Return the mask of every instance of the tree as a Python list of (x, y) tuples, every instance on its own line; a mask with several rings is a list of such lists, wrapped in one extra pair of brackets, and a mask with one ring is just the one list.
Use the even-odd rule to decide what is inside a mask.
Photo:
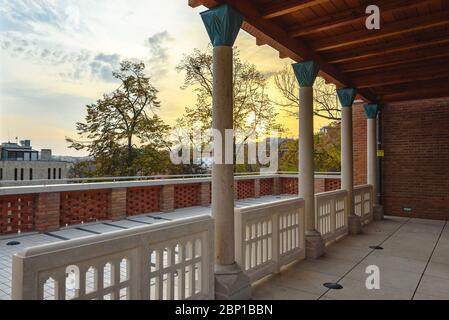
[(157, 97), (158, 90), (150, 83), (150, 78), (145, 75), (145, 65), (141, 62), (123, 61), (119, 71), (113, 72), (113, 76), (120, 82), (120, 86), (110, 94), (104, 94), (102, 99), (97, 100), (97, 102), (86, 106), (87, 112), (84, 122), (77, 122), (78, 135), (88, 140), (86, 141), (77, 141), (70, 138), (65, 139), (70, 143), (69, 147), (78, 150), (86, 149), (94, 160), (96, 169), (95, 174), (100, 175), (125, 175), (148, 174), (159, 171), (162, 167), (158, 161), (147, 162), (149, 158), (154, 158), (160, 160), (162, 148), (167, 146), (165, 137), (169, 129), (155, 112), (161, 107)]
[(340, 172), (341, 168), (341, 127), (339, 122), (333, 122), (329, 125), (323, 128), (326, 130), (319, 132), (314, 135), (315, 153), (314, 152), (315, 170), (318, 172)]
[[(340, 122), (334, 121), (323, 130), (314, 134), (314, 156), (315, 172), (339, 172), (341, 168), (341, 147)], [(280, 146), (279, 169), (281, 171), (298, 171), (298, 150), (299, 144), (297, 139), (293, 140), (287, 140)]]
[[(314, 91), (314, 115), (330, 120), (335, 120), (339, 121), (341, 118), (341, 112), (338, 103), (335, 86), (330, 84), (326, 84), (324, 79), (318, 76), (313, 87)], [(283, 97), (283, 101), (274, 102), (279, 106), (288, 114), (293, 116), (298, 117), (299, 89), (297, 80), (291, 68), (286, 66), (283, 70), (276, 73), (274, 77), (275, 85)]]
[[(240, 134), (236, 137), (239, 143), (234, 143), (234, 147), (244, 148), (244, 143), (265, 134), (269, 134), (270, 130), (284, 131), (283, 126), (276, 122), (277, 113), (267, 94), (267, 80), (264, 74), (258, 70), (255, 65), (245, 62), (240, 59), (238, 50), (234, 50), (233, 61), (234, 72), (233, 77), (233, 83), (234, 105), (233, 112), (234, 130)], [(186, 107), (183, 116), (177, 120), (177, 126), (190, 134), (194, 125), (199, 123), (199, 129), (203, 132), (212, 127), (212, 107), (213, 75), (212, 67), (213, 57), (210, 45), (206, 51), (195, 50), (190, 54), (185, 56), (177, 67), (177, 71), (185, 73), (184, 83), (182, 89), (193, 87), (197, 95), (195, 107)], [(194, 147), (202, 148), (209, 143), (211, 139), (205, 139), (199, 142), (191, 141), (192, 145), (198, 144)]]

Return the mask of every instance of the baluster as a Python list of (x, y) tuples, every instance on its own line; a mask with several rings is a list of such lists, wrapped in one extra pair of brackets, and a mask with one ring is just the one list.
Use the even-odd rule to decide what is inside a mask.
[(113, 260), (111, 273), (112, 273), (111, 285), (113, 286), (113, 294), (112, 299), (115, 300), (120, 300), (120, 268), (121, 258), (117, 258)]
[[(176, 248), (176, 242), (170, 250), (169, 261), (168, 266), (170, 271), (168, 275), (167, 284), (168, 296), (170, 300), (174, 300), (175, 288), (175, 281), (174, 281), (176, 269), (175, 267), (176, 263), (175, 257), (176, 253), (175, 254)], [(195, 256), (195, 249), (193, 252), (193, 256)]]
[(335, 207), (337, 204), (336, 198), (337, 197), (333, 196), (330, 201), (330, 226), (329, 230), (331, 234), (335, 233), (335, 228), (336, 220), (335, 222), (336, 216), (336, 212)]
[(271, 220), (272, 226), (271, 231), (272, 229), (271, 257), (275, 264), (275, 271), (277, 274), (280, 270), (280, 247), (281, 243), (280, 238), (280, 221), (281, 217), (277, 211), (274, 215), (273, 213)]

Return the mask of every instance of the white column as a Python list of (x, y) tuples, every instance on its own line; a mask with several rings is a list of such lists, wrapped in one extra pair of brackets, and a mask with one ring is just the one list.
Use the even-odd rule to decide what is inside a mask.
[(367, 117), (367, 183), (373, 186), (373, 195), (372, 193), (373, 201), (373, 216), (375, 220), (382, 220), (384, 215), (382, 206), (378, 203), (377, 192), (377, 169), (378, 171), (377, 164), (377, 117), (380, 107), (378, 104), (371, 103), (364, 105), (365, 112)]
[(304, 212), (305, 218), (306, 240), (306, 256), (313, 259), (322, 256), (325, 251), (325, 245), (320, 233), (316, 229), (314, 186), (314, 132), (313, 119), (314, 115), (313, 110), (314, 105), (313, 92), (313, 85), (318, 73), (318, 66), (312, 61), (304, 61), (292, 65), (300, 87), (299, 96), (299, 180), (299, 196), (305, 200), (305, 207)]
[(353, 149), (353, 137), (352, 108), (353, 103), (356, 96), (356, 90), (353, 88), (342, 88), (337, 90), (337, 94), (342, 107), (341, 110), (341, 188), (347, 191), (348, 196), (347, 201), (349, 214), (348, 215), (348, 228), (350, 234), (357, 234), (362, 232), (360, 217), (355, 215), (354, 200)]
[(376, 131), (376, 118), (368, 118), (367, 121), (367, 183), (372, 185), (374, 192), (374, 197), (376, 195), (377, 185), (376, 187), (377, 171), (377, 154)]
[(225, 129), (233, 129), (233, 90), (232, 86), (233, 62), (233, 49), (229, 46), (218, 46), (213, 48), (213, 122), (213, 128), (220, 132), (222, 139), (219, 141), (215, 140), (214, 150), (221, 148), (221, 164), (214, 163), (212, 167), (212, 212), (215, 219), (215, 242), (216, 265), (229, 265), (233, 264), (235, 260), (234, 249), (234, 195), (233, 186), (234, 182), (233, 169), (233, 164), (225, 164)]
[(348, 199), (349, 211), (350, 215), (354, 215), (354, 203), (353, 192), (354, 188), (353, 183), (353, 156), (352, 113), (352, 107), (342, 107), (341, 116), (341, 188), (347, 190), (348, 194)]
[(313, 128), (313, 87), (300, 87), (299, 104), (299, 196), (305, 200), (305, 215), (306, 235), (317, 235), (315, 224), (314, 180), (314, 151)]
[(233, 141), (226, 133), (226, 129), (233, 129), (233, 46), (243, 21), (243, 16), (227, 4), (200, 13), (213, 47), (213, 86), (212, 127), (220, 133), (221, 139), (214, 138), (214, 155), (221, 154), (219, 161), (214, 162), (212, 169), (212, 212), (215, 222), (215, 299), (249, 299), (251, 295), (251, 285), (248, 277), (235, 261), (234, 195), (234, 183), (232, 154), (233, 150), (231, 142), (231, 148), (226, 148), (227, 141)]

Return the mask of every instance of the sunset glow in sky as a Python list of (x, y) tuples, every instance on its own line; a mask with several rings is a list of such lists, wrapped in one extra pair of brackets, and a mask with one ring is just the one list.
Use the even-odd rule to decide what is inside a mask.
[[(112, 81), (112, 70), (116, 69), (122, 59), (129, 58), (139, 59), (145, 62), (153, 83), (160, 92), (159, 97), (162, 104), (160, 115), (169, 125), (181, 115), (185, 106), (194, 106), (195, 96), (192, 90), (181, 90), (183, 75), (174, 70), (184, 54), (192, 52), (194, 48), (205, 49), (209, 42), (206, 31), (198, 14), (206, 8), (191, 9), (185, 0), (154, 1), (150, 0), (80, 0), (76, 1), (62, 0), (0, 0), (0, 141), (30, 138), (35, 149), (52, 148), (54, 154), (82, 156), (86, 153), (68, 149), (65, 136), (76, 137), (75, 123), (84, 119), (86, 105), (94, 102), (104, 94), (117, 88), (117, 82)], [(241, 52), (241, 58), (251, 62), (268, 75), (293, 62), (288, 59), (279, 59), (277, 52), (267, 46), (257, 47), (253, 37), (241, 30), (236, 43)], [(287, 125), (291, 136), (297, 135), (297, 119), (281, 115), (279, 121)], [(276, 90), (271, 87), (270, 96), (276, 99)], [(320, 127), (324, 122), (317, 120), (315, 126)]]

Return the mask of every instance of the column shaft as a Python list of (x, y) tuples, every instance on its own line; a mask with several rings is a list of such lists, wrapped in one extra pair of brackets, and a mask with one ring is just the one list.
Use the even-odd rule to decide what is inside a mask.
[(352, 118), (352, 107), (342, 107), (341, 132), (341, 188), (347, 190), (348, 196), (349, 215), (354, 215), (354, 197), (353, 192), (354, 188), (353, 183), (353, 151)]
[(376, 119), (372, 119), (368, 118), (367, 121), (367, 183), (372, 185), (374, 190), (374, 197), (377, 191), (376, 186), (377, 163), (377, 159), (376, 132)]
[(305, 200), (305, 216), (306, 234), (315, 233), (315, 219), (314, 196), (314, 152), (313, 129), (313, 87), (300, 87), (299, 120), (299, 196)]
[(233, 129), (233, 123), (233, 61), (232, 57), (233, 53), (232, 47), (228, 46), (216, 46), (213, 50), (213, 128), (219, 131), (222, 137), (221, 141), (215, 140), (214, 150), (221, 148), (222, 152), (221, 164), (214, 163), (212, 167), (212, 213), (215, 219), (215, 244), (216, 264), (221, 265), (230, 265), (234, 263), (234, 195), (233, 185), (234, 181), (233, 172), (233, 164), (225, 164), (225, 129)]

